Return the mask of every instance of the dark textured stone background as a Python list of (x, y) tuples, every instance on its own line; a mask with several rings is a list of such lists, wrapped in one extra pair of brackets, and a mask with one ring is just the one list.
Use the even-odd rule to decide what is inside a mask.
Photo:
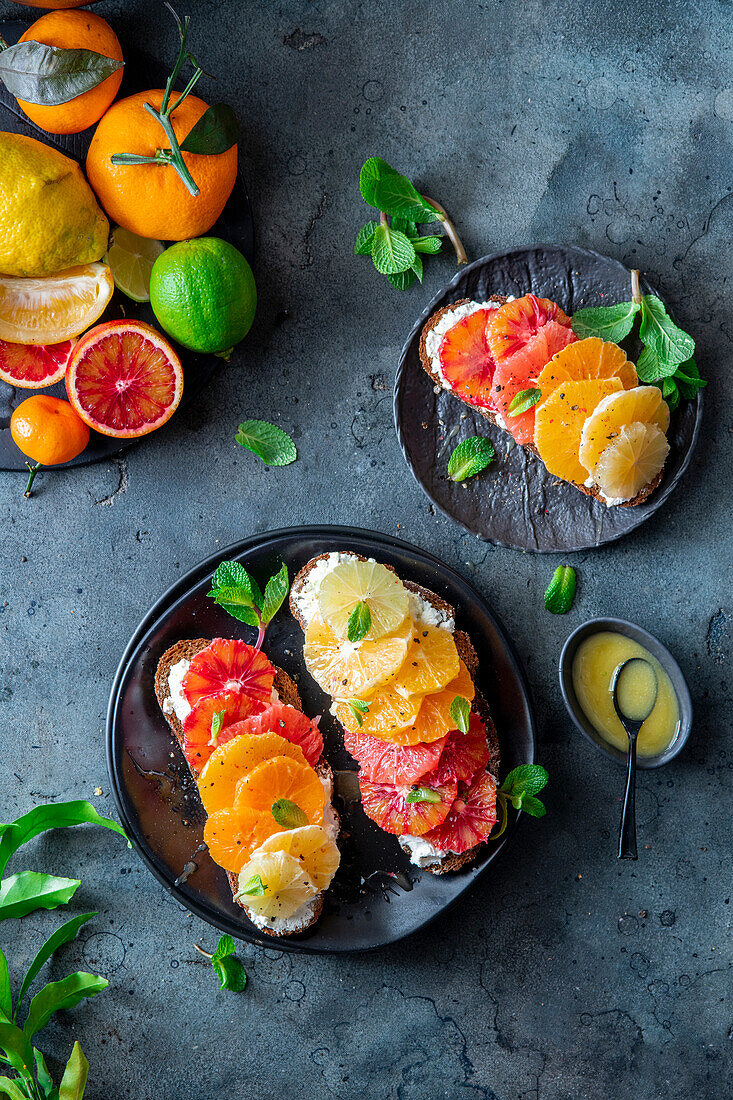
[[(180, 2), (196, 18), (191, 47), (220, 84), (201, 82), (202, 95), (224, 97), (237, 107), (244, 129), (241, 152), (257, 216), (259, 313), (252, 333), (194, 408), (117, 462), (43, 477), (36, 498), (24, 502), (20, 475), (0, 474), (3, 544), (0, 596), (4, 819), (43, 800), (85, 796), (112, 814), (102, 729), (110, 681), (127, 638), (152, 600), (198, 559), (242, 536), (285, 524), (337, 521), (394, 532), (437, 553), (480, 585), (507, 625), (525, 660), (537, 701), (540, 758), (552, 773), (546, 820), (524, 823), (511, 855), (461, 905), (426, 932), (381, 953), (354, 958), (307, 958), (243, 947), (251, 984), (243, 996), (222, 992), (192, 943), (216, 944), (216, 933), (181, 909), (112, 834), (87, 828), (35, 843), (26, 855), (31, 867), (81, 875), (76, 908), (100, 911), (51, 971), (58, 978), (75, 963), (109, 976), (110, 990), (51, 1023), (40, 1044), (55, 1059), (78, 1037), (93, 1066), (87, 1096), (174, 1100), (185, 1097), (402, 1098), (721, 1097), (733, 1047), (730, 1009), (731, 773), (731, 462), (730, 157), (733, 116), (730, 3), (527, 3), (202, 0)], [(568, 558), (580, 571), (579, 598), (568, 617), (552, 618), (541, 609), (542, 592), (557, 561), (485, 546), (433, 512), (402, 461), (393, 430), (390, 391), (399, 347), (423, 303), (454, 273), (450, 258), (428, 259), (426, 285), (401, 295), (351, 252), (355, 231), (368, 213), (357, 195), (358, 166), (373, 152), (385, 156), (453, 211), (471, 256), (538, 241), (572, 242), (599, 249), (648, 271), (697, 339), (701, 371), (711, 379), (702, 444), (676, 499), (640, 531), (609, 548)], [(696, 723), (688, 749), (672, 766), (639, 776), (640, 862), (620, 865), (614, 859), (622, 772), (573, 733), (559, 697), (555, 664), (569, 630), (599, 612), (629, 617), (655, 632), (678, 656), (696, 701)], [(268, 470), (233, 443), (238, 418), (276, 419), (296, 435), (301, 459), (287, 470)], [(99, 3), (124, 42), (136, 36), (171, 56), (175, 37), (157, 1)], [(39, 914), (1, 928), (16, 974), (60, 915)], [(0, 17), (23, 10), (0, 0)]]

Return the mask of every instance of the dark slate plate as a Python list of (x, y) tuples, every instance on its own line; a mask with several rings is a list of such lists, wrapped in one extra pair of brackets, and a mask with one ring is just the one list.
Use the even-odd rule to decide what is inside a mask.
[[(698, 435), (702, 414), (702, 391), (693, 402), (683, 402), (672, 417), (669, 438), (671, 448), (661, 485), (647, 502), (631, 508), (608, 508), (549, 474), (540, 460), (515, 444), (505, 432), (490, 425), (476, 412), (442, 389), (436, 393), (420, 363), (419, 346), (422, 327), (435, 310), (464, 297), (482, 301), (497, 292), (520, 296), (530, 292), (555, 300), (568, 315), (583, 307), (610, 304), (630, 299), (630, 271), (616, 260), (576, 247), (540, 246), (487, 256), (462, 269), (445, 289), (430, 302), (411, 331), (401, 355), (395, 383), (394, 408), (397, 433), (406, 461), (428, 497), (448, 516), (484, 540), (510, 548), (546, 552), (575, 551), (599, 546), (626, 535), (659, 509), (674, 490), (689, 463)], [(452, 482), (446, 475), (447, 458), (458, 441), (474, 435), (489, 436), (498, 454), (491, 466), (465, 488)], [(625, 350), (635, 362), (640, 345), (632, 339)], [(642, 278), (642, 292), (657, 292)]]
[[(10, 93), (0, 83), (0, 130), (21, 133), (55, 147), (83, 164), (94, 127), (77, 135), (51, 135), (41, 130), (27, 119)], [(244, 180), (240, 170), (234, 189), (220, 218), (209, 233), (227, 240), (239, 248), (251, 263), (254, 255), (254, 228), (251, 208)], [(16, 389), (0, 380), (0, 469), (24, 470), (26, 460), (10, 438), (9, 423), (13, 408), (36, 391), (66, 398), (64, 381), (43, 391)], [(119, 96), (125, 96), (142, 89), (164, 85), (166, 74), (157, 59), (123, 43), (126, 60), (125, 72)], [(184, 366), (185, 385), (181, 408), (195, 399), (220, 365), (220, 360), (213, 356), (200, 354), (177, 347)], [(78, 466), (96, 462), (120, 453), (138, 441), (111, 438), (92, 431), (89, 445), (81, 455), (65, 466)], [(134, 303), (122, 293), (115, 291), (111, 302), (100, 321), (131, 316), (159, 327), (149, 304)], [(29, 23), (13, 21), (0, 24), (0, 33), (9, 42), (16, 42)]]
[[(393, 565), (401, 576), (415, 581), (443, 596), (456, 607), (458, 627), (469, 632), (480, 658), (478, 686), (489, 702), (500, 736), (503, 773), (534, 758), (535, 734), (531, 700), (521, 665), (504, 630), (478, 592), (461, 577), (430, 554), (384, 535), (346, 527), (295, 527), (252, 537), (218, 552), (185, 575), (155, 603), (136, 630), (122, 658), (114, 680), (107, 714), (107, 762), (113, 790), (123, 825), (149, 869), (183, 905), (204, 920), (240, 939), (288, 950), (315, 953), (363, 951), (393, 942), (426, 925), (453, 904), (488, 868), (516, 830), (515, 814), (501, 840), (489, 843), (478, 863), (457, 873), (438, 877), (416, 870), (401, 851), (396, 838), (386, 835), (362, 813), (360, 803), (336, 800), (342, 819), (342, 864), (327, 897), (324, 915), (314, 929), (300, 936), (274, 939), (259, 932), (232, 900), (226, 876), (205, 851), (197, 852), (202, 840), (202, 812), (195, 787), (158, 706), (153, 687), (156, 667), (161, 654), (178, 640), (202, 636), (253, 637), (253, 632), (226, 614), (205, 596), (213, 570), (221, 559), (239, 559), (262, 583), (285, 561), (292, 577), (311, 557), (336, 549), (349, 549)], [(302, 658), (302, 632), (285, 605), (269, 629), (265, 647), (270, 658), (296, 678), (307, 714), (321, 714), (327, 756), (335, 771), (337, 792), (354, 766), (328, 713), (329, 701), (306, 672)], [(198, 868), (185, 882), (177, 881), (194, 853)]]

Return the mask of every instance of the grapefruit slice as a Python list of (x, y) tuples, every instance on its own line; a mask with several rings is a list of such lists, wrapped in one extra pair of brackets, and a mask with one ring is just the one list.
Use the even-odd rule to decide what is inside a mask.
[(314, 767), (323, 753), (323, 739), (318, 726), (318, 719), (312, 720), (292, 706), (277, 702), (269, 706), (259, 714), (247, 718), (238, 724), (238, 734), (259, 735), (265, 733), (274, 733), (300, 748), (309, 764)]
[(519, 298), (506, 302), (487, 319), (486, 334), (487, 344), (497, 364), (523, 350), (549, 323), (569, 329), (572, 321), (555, 302), (545, 298), (539, 298), (531, 293)]
[(442, 375), (452, 390), (468, 403), (478, 407), (488, 407), (491, 403), (491, 390), (495, 366), (495, 362), (487, 340), (487, 323), (491, 315), (499, 311), (492, 309), (479, 309), (458, 321), (444, 336), (437, 351)]
[[(360, 777), (359, 782), (364, 812), (385, 831), (397, 835), (410, 835), (419, 836), (438, 826), (446, 817), (457, 794), (457, 783), (439, 783), (434, 771), (421, 778), (419, 785), (395, 785), (387, 783), (375, 783)], [(407, 798), (411, 795), (419, 797), (418, 801), (408, 802)]]
[(318, 893), (318, 889), (307, 872), (307, 867), (296, 857), (283, 850), (265, 851), (261, 845), (242, 869), (239, 878), (239, 890), (244, 891), (252, 879), (258, 876), (258, 892), (254, 894), (241, 893), (237, 895), (249, 909), (268, 920), (283, 919), (291, 916)]
[(198, 780), (199, 793), (205, 809), (208, 814), (233, 806), (240, 781), (263, 761), (276, 757), (287, 757), (306, 767), (305, 756), (299, 747), (272, 733), (255, 735), (239, 735), (215, 749), (204, 768)]
[(441, 781), (455, 781), (469, 783), (479, 771), (485, 769), (489, 759), (486, 731), (484, 724), (477, 715), (471, 713), (468, 732), (465, 734), (458, 730), (453, 730), (446, 739), (437, 768), (437, 773)]
[(441, 757), (447, 738), (443, 738), (428, 744), (419, 743), (413, 746), (402, 747), (363, 733), (344, 730), (344, 744), (347, 750), (360, 766), (360, 775), (371, 782), (401, 786), (408, 786), (417, 782), (424, 776), (435, 769)]
[(82, 419), (92, 428), (105, 435), (120, 438), (136, 438), (157, 430), (170, 419), (180, 403), (184, 381), (182, 364), (171, 344), (149, 325), (135, 321), (111, 321), (92, 329), (76, 344), (66, 376), (68, 398)]
[(57, 344), (41, 345), (18, 344), (0, 341), (0, 379), (17, 388), (32, 389), (40, 389), (52, 386), (64, 377), (74, 344), (74, 340), (67, 340)]
[(623, 427), (636, 423), (654, 425), (664, 434), (668, 430), (670, 419), (669, 407), (662, 397), (660, 389), (655, 386), (636, 386), (604, 398), (583, 426), (579, 451), (579, 460), (592, 475), (601, 456), (611, 441), (616, 438)]
[(616, 377), (607, 380), (566, 382), (557, 388), (550, 397), (537, 409), (535, 429), (535, 443), (538, 451), (549, 472), (564, 480), (582, 484), (588, 479), (588, 471), (578, 458), (583, 427), (603, 398), (622, 389), (620, 380)]
[(651, 483), (663, 467), (670, 449), (665, 435), (656, 424), (635, 422), (621, 428), (616, 438), (611, 441), (601, 455), (595, 467), (594, 479), (607, 500), (625, 501), (633, 499), (643, 487)]
[(183, 694), (192, 708), (202, 699), (225, 692), (241, 692), (248, 696), (257, 704), (260, 711), (270, 704), (275, 674), (275, 669), (265, 655), (254, 647), (239, 640), (216, 638), (193, 658), (182, 682)]
[(467, 851), (488, 837), (496, 821), (496, 782), (489, 772), (482, 771), (469, 786), (463, 786), (444, 819), (441, 823), (423, 835), (425, 840), (432, 844), (438, 851), (461, 853)]
[(538, 378), (546, 364), (562, 349), (578, 339), (571, 329), (556, 321), (550, 319), (535, 335), (530, 337), (520, 349), (498, 362), (494, 377), (493, 396), (493, 407), (501, 415), (507, 428), (518, 443), (525, 445), (533, 441), (535, 417), (535, 406), (517, 416), (510, 415), (510, 404), (523, 389), (538, 388)]
[(100, 262), (72, 268), (54, 275), (41, 278), (28, 278), (0, 275), (0, 339), (18, 344), (46, 345), (59, 343), (78, 336), (97, 321), (107, 307), (115, 288), (110, 268)]
[[(222, 692), (201, 699), (191, 710), (183, 722), (184, 738), (184, 753), (189, 764), (196, 772), (200, 772), (217, 746), (225, 743), (243, 731), (239, 728), (257, 705), (250, 697), (241, 692)], [(220, 715), (220, 730), (214, 734), (215, 716)]]

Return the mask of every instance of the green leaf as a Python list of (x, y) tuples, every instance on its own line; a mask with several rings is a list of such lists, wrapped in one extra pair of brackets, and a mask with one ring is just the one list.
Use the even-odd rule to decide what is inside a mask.
[(19, 874), (7, 876), (0, 884), (0, 920), (22, 917), (39, 909), (54, 909), (68, 902), (80, 884), (78, 880), (26, 871)]
[(211, 734), (209, 744), (215, 746), (217, 743), (219, 735), (223, 726), (224, 719), (226, 715), (226, 709), (213, 714), (211, 721), (210, 734)]
[(259, 586), (256, 581), (238, 561), (223, 561), (217, 568), (212, 579), (212, 590), (206, 595), (216, 597), (216, 590), (223, 588), (241, 588), (248, 594), (251, 601), (258, 609), (262, 607), (263, 599)]
[(295, 803), (285, 798), (282, 798), (275, 801), (271, 808), (271, 812), (277, 823), (284, 829), (290, 829), (302, 827), (308, 824), (308, 818), (304, 811)]
[(374, 235), (380, 223), (376, 221), (370, 221), (360, 229), (355, 242), (354, 251), (356, 255), (371, 255)]
[(548, 772), (543, 766), (534, 764), (526, 764), (515, 767), (507, 776), (500, 787), (500, 791), (508, 796), (515, 796), (519, 794), (535, 795), (545, 787), (549, 779)]
[(297, 450), (295, 444), (289, 435), (280, 428), (275, 425), (265, 421), (255, 420), (247, 420), (239, 425), (238, 431), (235, 437), (236, 442), (259, 456), (266, 466), (285, 466), (295, 461), (297, 457)]
[(537, 404), (541, 397), (541, 390), (538, 388), (528, 388), (517, 393), (510, 403), (508, 410), (508, 416), (515, 417), (521, 415)]
[(402, 272), (386, 275), (387, 279), (393, 287), (401, 291), (405, 291), (415, 282), (417, 277), (415, 272), (411, 267), (407, 270)]
[(232, 935), (226, 934), (221, 936), (216, 949), (211, 958), (212, 963), (221, 959), (235, 952), (235, 945)]
[(209, 106), (180, 145), (182, 151), (200, 155), (217, 155), (225, 152), (237, 143), (239, 136), (239, 127), (236, 113), (229, 105), (222, 103)]
[(470, 705), (464, 697), (456, 696), (451, 703), (450, 711), (451, 717), (456, 729), (465, 734), (468, 732), (470, 717)]
[(524, 795), (522, 802), (522, 810), (531, 816), (536, 817), (543, 817), (546, 813), (546, 808), (540, 800), (530, 795)]
[(662, 363), (651, 348), (645, 346), (640, 353), (636, 366), (637, 374), (640, 382), (653, 383), (664, 377), (674, 374), (677, 366), (673, 363)]
[(571, 609), (575, 595), (577, 582), (575, 570), (569, 566), (558, 566), (544, 595), (545, 608), (554, 614), (565, 614)]
[(507, 798), (499, 789), (497, 792), (497, 813), (501, 812), (501, 823), (497, 832), (492, 830), (491, 839), (498, 839), (505, 832), (508, 822)]
[(607, 341), (617, 343), (629, 334), (633, 326), (635, 317), (640, 307), (638, 303), (633, 301), (630, 301), (604, 307), (581, 309), (574, 314), (571, 320), (571, 327), (580, 339), (595, 336)]
[(35, 104), (49, 106), (62, 104), (96, 87), (123, 66), (123, 62), (84, 48), (62, 48), (30, 40), (8, 47), (0, 53), (0, 79), (16, 98)]
[(216, 961), (212, 960), (212, 966), (220, 982), (220, 988), (238, 992), (244, 991), (247, 983), (247, 975), (241, 962), (233, 956), (228, 956)]
[(31, 1045), (26, 1034), (14, 1024), (2, 1021), (0, 1025), (0, 1047), (3, 1051), (7, 1060), (14, 1070), (26, 1078), (31, 1076), (34, 1060)]
[(359, 601), (354, 608), (349, 617), (347, 627), (347, 640), (352, 643), (361, 641), (365, 638), (369, 631), (372, 623), (371, 614), (368, 604)]
[(54, 1084), (45, 1062), (44, 1055), (34, 1046), (33, 1053), (36, 1069), (36, 1079), (45, 1099), (50, 1097), (54, 1090)]
[(415, 249), (406, 235), (387, 226), (380, 224), (375, 231), (372, 247), (372, 259), (375, 267), (381, 274), (395, 274), (411, 268), (416, 256)]
[(431, 803), (439, 803), (441, 800), (441, 794), (429, 787), (413, 787), (411, 791), (407, 794), (405, 801), (409, 804), (415, 804), (424, 802)]
[(264, 896), (268, 887), (262, 880), (260, 874), (255, 874), (237, 891), (237, 897), (242, 896)]
[(16, 1015), (20, 1005), (32, 983), (44, 964), (56, 950), (75, 939), (82, 925), (97, 914), (91, 912), (78, 915), (65, 922), (48, 938), (36, 954), (23, 979), (18, 996), (15, 1011)]
[(214, 597), (215, 603), (220, 606), (229, 614), (248, 625), (256, 627), (259, 625), (259, 615), (249, 595), (243, 589), (233, 587), (219, 589)]
[(59, 1100), (82, 1100), (88, 1076), (89, 1064), (81, 1049), (80, 1044), (76, 1041), (66, 1066), (59, 1090)]
[[(102, 817), (90, 803), (84, 800), (72, 801), (38, 806), (12, 823), (0, 825), (0, 875), (4, 870), (10, 858), (24, 843), (45, 831), (55, 828), (70, 827), (85, 823), (101, 825), (118, 833), (127, 840), (125, 832), (118, 823), (107, 818)], [(128, 848), (132, 847), (128, 839)]]
[(448, 475), (454, 482), (460, 482), (479, 473), (490, 464), (495, 455), (494, 447), (488, 439), (476, 436), (464, 440), (455, 447), (449, 459), (448, 466)]
[(442, 236), (424, 236), (410, 237), (411, 242), (417, 253), (436, 254), (441, 251), (443, 240)]
[(376, 188), (379, 181), (383, 176), (397, 174), (386, 161), (378, 157), (372, 157), (365, 162), (360, 172), (360, 189), (363, 199), (368, 205), (376, 207)]
[(653, 350), (662, 364), (671, 363), (678, 364), (692, 358), (695, 346), (694, 339), (673, 323), (660, 299), (653, 295), (645, 295), (642, 300), (642, 316), (640, 330), (641, 341)]
[(391, 229), (402, 231), (411, 240), (419, 236), (418, 231), (417, 224), (406, 218), (397, 216), (390, 219)]
[(50, 982), (34, 996), (30, 1003), (28, 1015), (23, 1028), (24, 1033), (29, 1040), (47, 1024), (53, 1014), (59, 1010), (72, 1008), (83, 999), (94, 996), (106, 988), (110, 983), (102, 977), (83, 972), (76, 972), (57, 982)]
[(261, 617), (263, 624), (269, 623), (273, 618), (281, 606), (288, 594), (290, 585), (287, 566), (283, 564), (280, 570), (268, 580), (265, 590)]
[(396, 172), (392, 171), (379, 177), (374, 186), (374, 204), (380, 210), (388, 215), (400, 217), (412, 222), (419, 223), (441, 220), (438, 212), (422, 198), (410, 180)]
[(417, 254), (411, 266), (411, 269), (422, 284), (423, 278), (423, 263), (422, 258)]
[(359, 728), (361, 728), (363, 724), (363, 715), (369, 712), (369, 704), (359, 699), (345, 700), (346, 705), (349, 709)]
[(12, 992), (8, 965), (6, 957), (0, 948), (0, 1019), (9, 1022), (13, 1016), (12, 997)]
[(662, 380), (661, 386), (662, 396), (667, 403), (671, 412), (675, 410), (679, 404), (680, 398), (680, 393), (676, 382), (672, 377), (668, 377)]
[(674, 378), (677, 383), (680, 394), (684, 399), (691, 400), (695, 398), (699, 390), (707, 385), (707, 381), (700, 378), (699, 372), (694, 359), (690, 359), (679, 365), (674, 374)]
[(17, 1083), (5, 1076), (0, 1076), (0, 1094), (3, 1094), (11, 1100), (28, 1100), (28, 1094), (20, 1089)]

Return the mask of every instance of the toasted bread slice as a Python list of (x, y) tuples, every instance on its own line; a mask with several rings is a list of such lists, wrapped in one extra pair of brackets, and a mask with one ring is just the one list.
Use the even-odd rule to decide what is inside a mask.
[[(179, 641), (164, 652), (157, 665), (154, 684), (155, 693), (162, 712), (179, 747), (183, 750), (184, 734), (183, 728), (175, 712), (165, 706), (169, 697), (169, 676), (171, 668), (181, 660), (190, 660), (209, 645), (212, 639), (198, 638)], [(324, 896), (322, 891), (310, 901), (311, 913), (307, 921), (293, 931), (280, 931), (259, 922), (249, 908), (239, 899), (234, 898), (258, 930), (274, 937), (285, 936), (306, 930), (317, 922), (323, 910)], [(301, 711), (303, 707), (295, 682), (283, 669), (275, 666), (276, 671), (274, 687), (283, 703)], [(326, 759), (322, 757), (317, 763), (315, 769), (326, 789), (326, 804), (338, 830), (339, 818), (332, 804), (333, 790), (333, 773)], [(232, 872), (226, 871), (233, 898), (238, 890), (238, 876)], [(186, 760), (193, 778), (198, 778)]]
[[(307, 621), (303, 612), (304, 596), (312, 573), (319, 563), (328, 560), (329, 554), (325, 553), (311, 559), (297, 574), (291, 586), (290, 599), (291, 612), (305, 633)], [(477, 690), (471, 709), (482, 719), (486, 728), (489, 757), (487, 769), (498, 780), (500, 761), (500, 746), (497, 732), (488, 704)], [(463, 853), (450, 853), (421, 868), (435, 874), (457, 871), (477, 857), (486, 841)], [(402, 580), (405, 587), (432, 607), (441, 617), (446, 624), (455, 624), (455, 609), (440, 596), (413, 582)], [(454, 630), (453, 634), (459, 656), (464, 661), (474, 681), (478, 672), (478, 656), (469, 635), (462, 631)], [(350, 556), (361, 561), (367, 560), (364, 556), (350, 551), (342, 551)], [(390, 564), (385, 566), (397, 575), (397, 571)]]
[[(472, 405), (464, 400), (447, 385), (443, 379), (432, 371), (430, 358), (426, 346), (428, 335), (444, 316), (459, 306), (471, 304), (471, 299), (463, 298), (436, 311), (428, 320), (422, 330), (419, 348), (420, 361), (432, 384), (440, 388), (471, 408), (493, 425), (511, 436), (499, 422), (495, 413), (488, 409)], [(633, 499), (620, 503), (617, 507), (629, 507), (638, 505), (648, 499), (661, 482), (664, 470), (661, 470), (650, 484), (643, 487)], [(567, 482), (584, 494), (605, 503), (599, 489), (594, 486), (590, 487), (574, 482)], [(539, 453), (534, 444), (527, 443), (523, 445), (518, 444), (541, 460)], [(508, 300), (505, 296), (496, 294), (491, 296), (487, 301), (503, 304)]]

